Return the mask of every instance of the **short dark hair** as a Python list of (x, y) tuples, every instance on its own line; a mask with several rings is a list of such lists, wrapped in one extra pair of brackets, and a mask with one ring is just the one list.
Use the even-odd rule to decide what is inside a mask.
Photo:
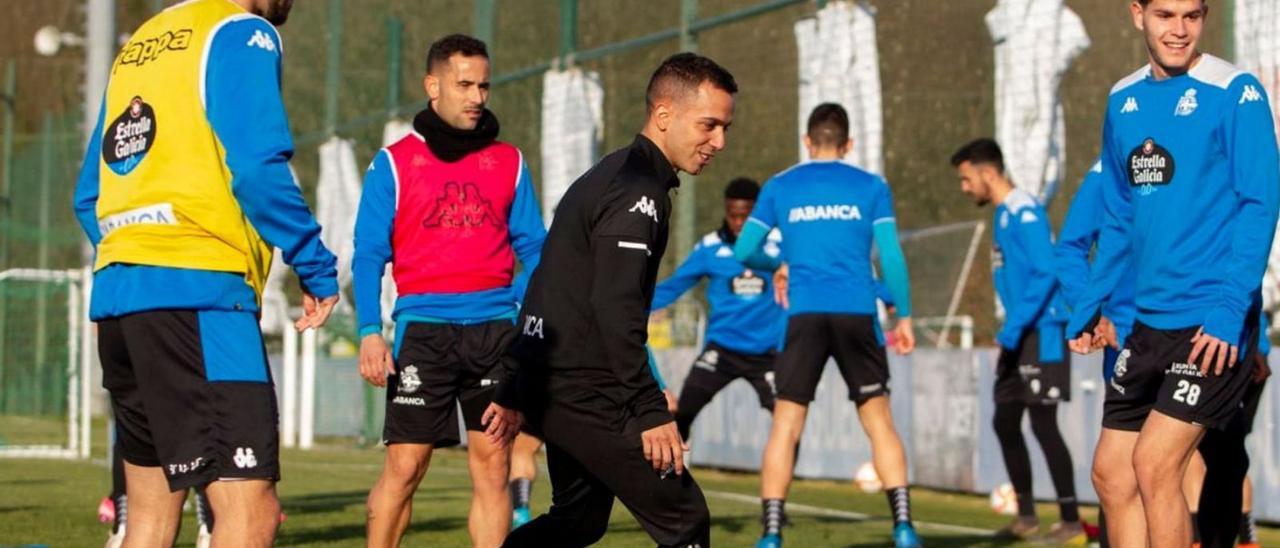
[(963, 163), (993, 165), (1000, 173), (1004, 173), (1005, 165), (1002, 151), (998, 143), (993, 139), (984, 137), (972, 141), (964, 145), (952, 155), (950, 162), (953, 167), (958, 167)]
[(448, 61), (454, 54), (460, 54), (466, 57), (479, 56), (489, 59), (486, 45), (483, 41), (464, 34), (451, 34), (433, 42), (428, 51), (426, 68), (428, 73), (432, 73), (433, 69)]
[(682, 93), (694, 92), (703, 82), (711, 82), (716, 88), (735, 95), (738, 91), (737, 83), (730, 72), (708, 57), (689, 52), (683, 52), (668, 57), (655, 71), (650, 78), (646, 92), (646, 107), (651, 111), (660, 99)]
[(814, 146), (824, 147), (843, 146), (849, 139), (850, 122), (847, 112), (841, 105), (834, 103), (823, 103), (814, 108), (808, 119), (806, 134)]
[(733, 199), (742, 200), (756, 201), (760, 190), (760, 186), (758, 182), (753, 179), (746, 177), (739, 177), (730, 181), (727, 185), (724, 191), (724, 198), (727, 200)]
[[(1148, 6), (1152, 0), (1137, 0), (1140, 5), (1144, 7)], [(1201, 0), (1202, 5), (1208, 4), (1208, 0)]]

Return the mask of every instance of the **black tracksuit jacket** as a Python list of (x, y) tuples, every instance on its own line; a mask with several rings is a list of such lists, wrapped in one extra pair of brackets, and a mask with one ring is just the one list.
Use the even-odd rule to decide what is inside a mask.
[(631, 421), (643, 430), (672, 421), (664, 396), (650, 373), (645, 348), (648, 318), (659, 266), (667, 245), (671, 207), (670, 190), (679, 184), (674, 168), (652, 141), (639, 134), (631, 145), (611, 153), (571, 185), (559, 203), (537, 267), (528, 286), (517, 327), (520, 332), (508, 362), (517, 367), (501, 385), (496, 400), (500, 405), (517, 408), (536, 419), (539, 410), (560, 401), (592, 401), (591, 410), (605, 417)]

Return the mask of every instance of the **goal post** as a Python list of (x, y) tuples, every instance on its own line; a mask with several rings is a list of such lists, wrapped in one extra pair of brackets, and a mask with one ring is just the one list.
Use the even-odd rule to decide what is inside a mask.
[(90, 409), (92, 328), (87, 319), (87, 305), (93, 277), (85, 270), (8, 269), (0, 272), (0, 367), (0, 432), (0, 458), (88, 458), (90, 446)]

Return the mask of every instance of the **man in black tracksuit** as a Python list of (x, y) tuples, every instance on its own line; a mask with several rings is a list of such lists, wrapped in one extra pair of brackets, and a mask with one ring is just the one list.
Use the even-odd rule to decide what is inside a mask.
[(678, 186), (677, 170), (697, 174), (724, 145), (724, 133), (732, 119), (736, 86), (731, 75), (706, 57), (680, 53), (666, 60), (653, 75), (647, 92), (648, 121), (633, 143), (608, 155), (570, 187), (559, 204), (542, 253), (542, 261), (533, 274), (517, 326), (521, 333), (512, 350), (519, 367), (500, 388), (495, 402), (505, 409), (491, 420), (490, 429), (501, 430), (522, 411), (530, 431), (545, 440), (553, 500), (550, 511), (509, 534), (505, 546), (586, 546), (599, 540), (606, 531), (614, 497), (620, 499), (649, 534), (662, 546), (709, 546), (710, 517), (702, 492), (683, 465), (684, 446), (662, 392), (650, 373), (646, 355), (647, 319), (661, 260), (667, 245), (671, 207), (670, 190)]

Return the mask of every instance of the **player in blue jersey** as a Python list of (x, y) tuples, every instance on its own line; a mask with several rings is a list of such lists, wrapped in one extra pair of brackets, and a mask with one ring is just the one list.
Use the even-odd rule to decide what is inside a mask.
[(1002, 150), (994, 140), (985, 137), (964, 145), (950, 159), (959, 177), (962, 191), (980, 206), (995, 204), (992, 258), (993, 282), (1005, 312), (1005, 321), (996, 338), (1000, 348), (994, 389), (995, 409), (993, 423), (1008, 473), (1018, 498), (1018, 517), (1000, 532), (1006, 536), (1029, 538), (1040, 531), (1032, 493), (1032, 468), (1021, 425), (1024, 412), (1030, 415), (1031, 427), (1043, 451), (1059, 499), (1061, 522), (1053, 526), (1047, 539), (1054, 544), (1067, 544), (1085, 537), (1075, 496), (1072, 458), (1057, 425), (1057, 404), (1070, 399), (1070, 357), (1061, 335), (1065, 318), (1053, 273), (1053, 241), (1046, 211), (1029, 192), (1016, 187), (1005, 173)]
[(1224, 429), (1235, 419), (1254, 368), (1262, 278), (1280, 204), (1280, 162), (1268, 100), (1257, 78), (1196, 48), (1209, 9), (1203, 0), (1136, 0), (1130, 5), (1134, 25), (1144, 33), (1150, 63), (1118, 82), (1112, 89), (1102, 134), (1103, 220), (1096, 260), (1086, 290), (1076, 304), (1067, 332), (1075, 352), (1092, 351), (1100, 307), (1126, 277), (1133, 279), (1137, 317), (1108, 385), (1102, 433), (1095, 455), (1094, 483), (1109, 519), (1111, 543), (1118, 545), (1187, 546), (1191, 541), (1188, 509), (1181, 491), (1182, 470), (1207, 429)]
[[(734, 257), (733, 246), (756, 202), (760, 186), (752, 179), (738, 178), (729, 183), (724, 192), (725, 219), (721, 228), (704, 236), (674, 274), (656, 287), (652, 309), (656, 311), (667, 307), (704, 278), (710, 279), (706, 294), (710, 307), (703, 351), (694, 363), (682, 387), (676, 413), (676, 423), (683, 439), (689, 440), (691, 426), (697, 415), (721, 389), (737, 378), (745, 379), (756, 392), (761, 406), (771, 412), (774, 407), (774, 362), (784, 323), (783, 311), (774, 301), (770, 287), (773, 268), (762, 269), (746, 267)], [(781, 251), (775, 238), (761, 249), (765, 267), (771, 259), (775, 268)]]
[(779, 228), (784, 240), (783, 259), (789, 264), (788, 316), (784, 347), (776, 365), (777, 398), (772, 429), (763, 457), (762, 494), (764, 532), (758, 546), (780, 546), (785, 500), (792, 478), (796, 446), (803, 430), (805, 417), (827, 359), (834, 356), (871, 443), (874, 466), (884, 484), (893, 518), (896, 546), (920, 545), (910, 518), (906, 458), (901, 441), (893, 425), (888, 396), (889, 369), (882, 336), (876, 316), (876, 294), (871, 262), (871, 245), (878, 247), (884, 281), (893, 293), (899, 320), (894, 330), (895, 350), (903, 355), (914, 349), (907, 267), (898, 239), (891, 192), (883, 178), (840, 161), (852, 146), (847, 113), (840, 105), (828, 103), (817, 106), (809, 117), (805, 142), (811, 159), (778, 174), (764, 186), (757, 203), (734, 248), (736, 258), (745, 262), (759, 249), (772, 229)]

